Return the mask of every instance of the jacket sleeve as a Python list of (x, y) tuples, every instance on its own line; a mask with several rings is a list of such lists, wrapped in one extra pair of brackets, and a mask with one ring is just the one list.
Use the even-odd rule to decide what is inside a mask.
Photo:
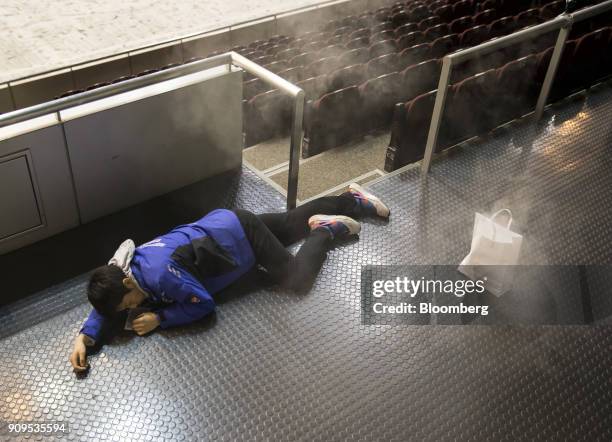
[(181, 325), (196, 321), (211, 313), (215, 308), (215, 303), (212, 297), (201, 284), (189, 281), (184, 281), (179, 285), (175, 286), (171, 295), (175, 302), (161, 309), (154, 311), (158, 314), (160, 321), (160, 328), (166, 328)]
[(80, 333), (85, 335), (91, 338), (95, 342), (99, 341), (102, 335), (104, 328), (109, 325), (105, 323), (107, 320), (95, 309), (93, 308), (80, 331)]

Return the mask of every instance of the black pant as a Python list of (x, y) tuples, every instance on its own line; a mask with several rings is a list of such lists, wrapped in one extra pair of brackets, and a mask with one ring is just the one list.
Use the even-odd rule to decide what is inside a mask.
[[(322, 228), (311, 231), (308, 225), (308, 219), (315, 214), (338, 215), (343, 215), (355, 218), (362, 216), (361, 207), (351, 194), (347, 192), (339, 196), (324, 197), (314, 200), (289, 211), (281, 213), (268, 213), (257, 215), (245, 210), (237, 209), (235, 212), (253, 249), (257, 263), (265, 268), (274, 281), (288, 288), (301, 292), (307, 291), (311, 288), (332, 244), (332, 237), (328, 229)], [(306, 237), (306, 241), (295, 256), (288, 252), (285, 247)]]

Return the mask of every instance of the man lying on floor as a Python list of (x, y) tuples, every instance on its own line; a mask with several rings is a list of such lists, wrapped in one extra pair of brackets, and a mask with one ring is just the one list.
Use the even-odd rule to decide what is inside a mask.
[[(367, 216), (389, 217), (390, 211), (379, 199), (356, 184), (352, 184), (343, 195), (319, 198), (287, 212), (256, 215), (244, 210), (215, 210), (194, 223), (177, 227), (170, 232), (138, 247), (130, 239), (123, 243), (108, 264), (95, 270), (88, 284), (88, 299), (94, 307), (76, 339), (70, 361), (76, 372), (87, 369), (86, 347), (95, 345), (103, 338), (105, 329), (125, 310), (137, 312), (136, 308), (146, 306), (148, 310), (126, 321), (126, 327), (142, 336), (158, 327), (165, 328), (186, 324), (198, 320), (212, 312), (216, 306), (212, 296), (236, 281), (257, 265), (263, 267), (274, 282), (292, 290), (304, 292), (311, 288), (335, 238), (359, 234), (360, 224), (352, 218)], [(305, 238), (305, 242), (294, 257), (284, 247)]]

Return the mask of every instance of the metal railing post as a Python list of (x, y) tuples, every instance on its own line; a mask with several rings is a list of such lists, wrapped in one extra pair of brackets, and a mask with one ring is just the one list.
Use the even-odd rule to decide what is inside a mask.
[(292, 114), (292, 122), (288, 176), (287, 199), (287, 210), (295, 208), (297, 203), (298, 180), (299, 174), (299, 162), (301, 154), (303, 135), (303, 119), (305, 95), (301, 90), (295, 98)]
[(538, 99), (534, 115), (535, 121), (539, 121), (543, 114), (550, 92), (552, 88), (563, 53), (566, 41), (572, 26), (571, 19), (565, 26), (561, 27), (559, 32), (553, 52)]
[(233, 63), (282, 91), (292, 96), (294, 99), (292, 110), (292, 119), (289, 166), (288, 177), (287, 200), (287, 209), (295, 208), (297, 203), (297, 196), (299, 169), (299, 160), (301, 155), (304, 105), (304, 91), (300, 88), (290, 83), (277, 75), (254, 63), (239, 54), (232, 52), (231, 55)]
[(427, 174), (430, 167), (433, 154), (437, 145), (440, 128), (444, 112), (452, 68), (452, 59), (448, 56), (444, 56), (443, 61), (442, 70), (439, 82), (431, 121), (428, 136), (424, 157), (422, 164), (421, 170), (423, 174)]

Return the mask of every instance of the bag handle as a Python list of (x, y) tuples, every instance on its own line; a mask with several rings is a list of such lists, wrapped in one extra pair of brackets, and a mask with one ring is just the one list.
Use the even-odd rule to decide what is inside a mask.
[(511, 225), (513, 220), (513, 216), (511, 210), (506, 208), (505, 209), (501, 209), (496, 212), (490, 218), (493, 222), (495, 218), (502, 213), (506, 212), (509, 216), (509, 218), (506, 228), (509, 229)]

